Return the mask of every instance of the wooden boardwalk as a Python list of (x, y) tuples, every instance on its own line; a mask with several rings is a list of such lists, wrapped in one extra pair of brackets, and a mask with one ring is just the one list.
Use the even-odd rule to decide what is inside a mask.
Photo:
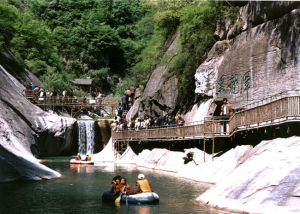
[[(137, 130), (131, 130), (116, 132), (112, 132), (112, 138), (114, 142), (119, 142), (124, 141), (128, 142), (133, 141), (170, 141), (200, 139), (228, 138), (241, 131), (255, 129), (292, 122), (300, 122), (300, 95), (284, 97), (284, 95), (270, 99), (268, 103), (264, 101), (247, 110), (242, 110), (233, 114), (233, 116), (227, 121), (221, 120), (214, 118), (205, 118), (205, 120), (198, 123), (175, 127), (161, 128)], [(226, 133), (223, 132), (224, 123), (228, 123), (229, 131)]]
[(51, 109), (53, 110), (59, 108), (63, 110), (65, 110), (69, 112), (71, 116), (73, 116), (79, 111), (83, 110), (87, 110), (95, 112), (99, 112), (101, 111), (106, 113), (107, 115), (114, 116), (116, 107), (119, 103), (119, 99), (113, 98), (104, 98), (99, 101), (94, 98), (78, 97), (61, 97), (63, 96), (49, 97), (50, 98), (35, 96), (33, 92), (34, 91), (28, 90), (30, 91), (25, 91), (25, 95), (27, 99), (28, 99), (33, 103), (45, 110)]

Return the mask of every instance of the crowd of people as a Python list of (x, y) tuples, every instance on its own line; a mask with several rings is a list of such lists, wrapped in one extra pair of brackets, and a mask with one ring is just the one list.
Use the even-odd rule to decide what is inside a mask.
[[(74, 93), (72, 89), (68, 90), (67, 89), (61, 90), (52, 90), (50, 91), (46, 89), (41, 88), (40, 86), (36, 86), (33, 82), (25, 82), (24, 84), (25, 90), (25, 94), (28, 98), (28, 96), (32, 96), (33, 100), (39, 103), (63, 103), (61, 102), (68, 103), (74, 103), (78, 102), (78, 100), (74, 98)], [(88, 96), (85, 96), (83, 101), (82, 99), (81, 102), (85, 103), (86, 102), (86, 98), (89, 97), (100, 105), (103, 99), (103, 95), (101, 92), (97, 91), (91, 91)]]
[[(123, 115), (122, 112), (118, 112), (118, 114), (115, 119), (116, 120), (112, 121), (110, 126), (113, 131), (136, 130), (146, 129), (161, 128), (180, 126), (184, 126), (185, 122), (184, 118), (179, 114), (175, 116), (170, 114), (166, 114), (165, 116), (153, 117), (151, 116), (143, 118), (137, 118), (134, 120), (129, 121), (124, 117), (127, 115)], [(229, 125), (228, 121), (231, 116), (232, 116), (233, 112), (233, 110), (231, 106), (228, 102), (228, 98), (224, 98), (220, 113), (221, 118), (219, 118), (225, 121), (221, 123), (223, 124), (223, 128), (222, 132), (228, 133), (229, 129)]]
[(168, 114), (164, 116), (155, 117), (149, 116), (151, 117), (145, 117), (144, 119), (140, 118), (136, 118), (135, 120), (127, 121), (127, 119), (119, 116), (116, 117), (114, 121), (111, 122), (110, 126), (113, 131), (135, 130), (148, 129), (159, 128), (172, 127), (179, 126), (183, 126), (185, 122), (184, 118), (179, 114), (176, 116), (169, 114)]
[(116, 199), (118, 197), (122, 195), (130, 195), (147, 192), (153, 192), (153, 191), (149, 182), (145, 177), (144, 174), (139, 174), (133, 189), (132, 190), (130, 186), (127, 182), (126, 178), (119, 175), (115, 176), (112, 180), (111, 183), (111, 187), (110, 192), (114, 194), (114, 198)]

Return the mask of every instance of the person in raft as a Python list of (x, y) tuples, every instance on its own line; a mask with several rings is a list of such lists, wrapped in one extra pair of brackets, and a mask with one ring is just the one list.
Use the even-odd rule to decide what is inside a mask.
[(121, 189), (120, 190), (122, 194), (126, 194), (128, 190), (129, 191), (130, 190), (130, 186), (131, 185), (127, 184), (126, 178), (122, 177), (121, 180)]
[(136, 182), (133, 190), (131, 191), (129, 191), (125, 194), (129, 195), (141, 193), (148, 192), (153, 192), (150, 184), (146, 178), (145, 178), (144, 174), (139, 174), (138, 176), (138, 180)]
[(75, 160), (81, 160), (81, 157), (79, 152), (75, 158)]
[(115, 195), (118, 194), (119, 194), (119, 191), (120, 193), (122, 187), (121, 182), (121, 178), (123, 178), (119, 175), (118, 175), (114, 177), (111, 182), (111, 192), (115, 194)]
[(85, 162), (86, 161), (91, 161), (91, 156), (87, 155), (86, 156)]

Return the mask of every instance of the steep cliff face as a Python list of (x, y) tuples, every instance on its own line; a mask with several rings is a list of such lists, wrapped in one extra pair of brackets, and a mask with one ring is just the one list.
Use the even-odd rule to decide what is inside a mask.
[(169, 66), (174, 58), (178, 53), (179, 39), (179, 32), (176, 32), (171, 39), (170, 45), (162, 58), (163, 60), (157, 66), (150, 76), (145, 88), (139, 88), (136, 94), (136, 100), (133, 106), (128, 113), (127, 120), (138, 116), (143, 118), (146, 115), (158, 116), (165, 112), (171, 112), (175, 110), (178, 93), (178, 88), (177, 90), (178, 79), (174, 76), (168, 77)]
[[(205, 62), (200, 65), (195, 74), (196, 84), (196, 88), (195, 93), (212, 97), (217, 100), (227, 97), (235, 109), (244, 107), (247, 108), (246, 104), (254, 103), (267, 97), (287, 91), (300, 89), (299, 83), (299, 62), (300, 56), (299, 52), (300, 6), (299, 2), (250, 2), (241, 8), (237, 21), (233, 24), (226, 21), (219, 23), (215, 36), (222, 41), (216, 42)], [(222, 28), (219, 24), (223, 24)]]
[[(299, 61), (300, 57), (299, 46), (300, 39), (299, 35), (300, 25), (300, 2), (282, 1), (283, 2), (249, 2), (244, 6), (240, 8), (239, 15), (235, 23), (231, 23), (227, 20), (222, 20), (218, 23), (215, 37), (220, 40), (215, 43), (204, 63), (199, 66), (195, 74), (196, 84), (195, 93), (211, 97), (216, 101), (220, 101), (226, 96), (235, 109), (253, 107), (264, 102), (271, 102), (265, 98), (282, 93), (284, 95), (299, 93), (300, 67)], [(198, 198), (205, 204), (218, 208), (242, 210), (251, 213), (299, 213), (299, 163), (292, 160), (299, 158), (295, 152), (299, 139), (292, 137), (286, 140), (278, 139), (270, 141), (265, 141), (253, 148), (249, 154), (242, 159), (228, 176), (223, 176), (216, 186), (212, 188)], [(210, 110), (215, 107), (213, 101)]]
[[(43, 111), (38, 107), (29, 102), (22, 94), (24, 88), (16, 78), (11, 75), (12, 71), (8, 72), (11, 68), (4, 63), (0, 67), (0, 159), (1, 163), (0, 168), (0, 181), (8, 181), (20, 178), (32, 179), (58, 177), (58, 173), (42, 165), (34, 158), (33, 154), (38, 155), (57, 155), (66, 153), (71, 146), (71, 142), (66, 140), (67, 136), (70, 132), (70, 128), (74, 122), (74, 119), (60, 117)], [(46, 146), (47, 154), (45, 151)]]

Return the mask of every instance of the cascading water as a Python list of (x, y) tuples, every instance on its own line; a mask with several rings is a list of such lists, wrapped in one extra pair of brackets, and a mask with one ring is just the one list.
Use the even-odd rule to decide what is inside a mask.
[(94, 138), (94, 121), (77, 121), (78, 127), (78, 151), (81, 155), (92, 154), (93, 154), (94, 150), (94, 143), (95, 145)]

